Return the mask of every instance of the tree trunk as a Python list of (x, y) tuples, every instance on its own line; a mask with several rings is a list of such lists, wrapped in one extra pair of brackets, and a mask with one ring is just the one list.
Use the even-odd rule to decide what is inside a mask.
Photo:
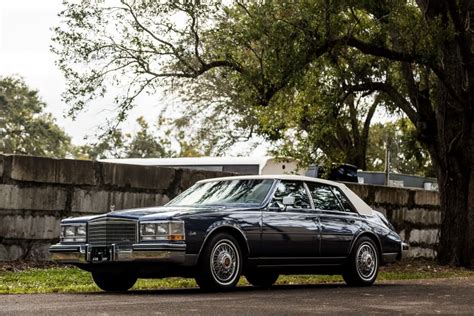
[(354, 155), (351, 164), (355, 165), (359, 169), (366, 170), (367, 168), (366, 162), (367, 150), (367, 146), (364, 146), (364, 144), (360, 143), (359, 144), (354, 150)]
[(444, 160), (447, 165), (447, 169), (441, 168), (438, 169), (438, 177), (441, 209), (443, 218), (440, 233), (440, 240), (438, 252), (438, 261), (442, 264), (452, 264), (466, 266), (470, 266), (473, 252), (472, 234), (473, 230), (472, 194), (473, 190), (472, 176), (472, 169), (461, 172), (464, 167), (463, 161), (468, 157), (460, 157), (447, 154)]
[(452, 264), (466, 266), (472, 266), (474, 259), (474, 143), (474, 106), (473, 102), (474, 90), (474, 57), (472, 53), (472, 34), (470, 29), (471, 19), (474, 15), (474, 3), (468, 0), (458, 1), (440, 1), (418, 0), (419, 5), (427, 20), (437, 20), (445, 24), (446, 28), (453, 27), (455, 31), (453, 37), (447, 37), (441, 47), (441, 52), (437, 70), (438, 84), (433, 91), (433, 108), (436, 112), (436, 121), (429, 121), (429, 111), (419, 111), (417, 129), (423, 134), (424, 127), (433, 133), (425, 133), (424, 138), (437, 171), (439, 185), (440, 203), (443, 219), (440, 231), (440, 237), (438, 253), (438, 261), (443, 264)]
[[(440, 82), (436, 90), (435, 102), (436, 106), (436, 144), (431, 156), (435, 158), (438, 176), (441, 209), (443, 218), (440, 234), (438, 261), (443, 264), (453, 264), (469, 267), (474, 257), (474, 224), (473, 215), (474, 211), (473, 194), (473, 143), (474, 131), (472, 95), (474, 91), (472, 82), (474, 78), (473, 71), (463, 63), (458, 44), (451, 41), (444, 44), (444, 65), (448, 80), (443, 83)], [(450, 85), (450, 92), (446, 85)]]
[[(468, 219), (469, 223), (468, 227), (469, 233), (469, 237), (470, 253), (470, 262), (469, 266), (474, 268), (474, 162), (472, 162), (471, 165), (470, 179), (469, 183), (468, 202), (468, 213), (469, 211)], [(474, 135), (471, 141), (471, 151), (474, 147)], [(473, 129), (474, 132), (474, 126)]]

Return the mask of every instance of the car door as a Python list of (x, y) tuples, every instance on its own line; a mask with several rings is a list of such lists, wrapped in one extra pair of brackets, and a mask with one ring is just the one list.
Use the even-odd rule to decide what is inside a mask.
[[(314, 257), (318, 255), (319, 230), (319, 226), (314, 214), (306, 186), (302, 181), (280, 181), (277, 185), (274, 195), (269, 208), (262, 213), (262, 256), (269, 258), (285, 258), (289, 259), (293, 258)], [(283, 207), (283, 197), (290, 196), (295, 198), (294, 205)]]
[(320, 257), (345, 257), (348, 255), (352, 241), (358, 232), (361, 225), (361, 220), (359, 214), (353, 211), (350, 206), (341, 199), (347, 199), (336, 187), (325, 184), (313, 182), (307, 182), (308, 188), (312, 197), (315, 208), (318, 214), (320, 226)]

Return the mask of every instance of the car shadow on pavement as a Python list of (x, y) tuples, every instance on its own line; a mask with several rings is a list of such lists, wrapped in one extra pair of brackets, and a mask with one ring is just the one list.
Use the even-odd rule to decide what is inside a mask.
[[(98, 292), (82, 293), (85, 295), (95, 295), (99, 294), (106, 295), (184, 295), (182, 294), (191, 295), (196, 295), (213, 293), (214, 294), (239, 293), (258, 292), (281, 291), (295, 291), (304, 289), (306, 290), (329, 289), (334, 288), (353, 290), (357, 291), (361, 289), (356, 287), (349, 287), (343, 283), (325, 283), (323, 284), (314, 284), (276, 285), (269, 288), (263, 288), (248, 286), (240, 286), (230, 291), (221, 291), (217, 292), (203, 291), (197, 287), (193, 288), (173, 289), (140, 290), (132, 290), (125, 292)], [(402, 286), (399, 284), (392, 284), (383, 283), (379, 284), (376, 284), (371, 287), (364, 287), (364, 289), (387, 287), (393, 287)]]

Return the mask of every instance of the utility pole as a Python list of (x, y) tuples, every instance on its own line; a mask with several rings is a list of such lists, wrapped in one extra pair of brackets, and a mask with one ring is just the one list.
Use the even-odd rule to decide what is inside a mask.
[(390, 175), (390, 150), (391, 140), (389, 136), (387, 135), (386, 145), (385, 158), (385, 185), (387, 186), (389, 185)]

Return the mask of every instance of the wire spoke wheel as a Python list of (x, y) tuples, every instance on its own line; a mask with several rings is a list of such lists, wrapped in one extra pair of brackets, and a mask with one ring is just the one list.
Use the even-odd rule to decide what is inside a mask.
[(229, 290), (234, 288), (238, 282), (242, 271), (243, 261), (242, 253), (237, 240), (229, 234), (224, 233), (220, 233), (211, 237), (204, 249), (199, 262), (195, 277), (196, 281), (201, 289), (206, 290)]
[(350, 286), (369, 286), (373, 284), (377, 277), (379, 266), (379, 253), (374, 241), (370, 237), (362, 236), (356, 243), (346, 265), (345, 270), (343, 273), (343, 277), (346, 283)]
[(223, 285), (227, 285), (231, 283), (235, 280), (236, 273), (239, 269), (239, 255), (237, 250), (234, 244), (230, 240), (224, 239), (216, 243), (211, 253), (210, 260), (211, 271), (213, 276), (217, 282)]
[(376, 271), (377, 263), (376, 253), (374, 249), (371, 244), (367, 243), (363, 243), (358, 249), (356, 257), (356, 266), (358, 274), (364, 279), (368, 280), (371, 279)]

